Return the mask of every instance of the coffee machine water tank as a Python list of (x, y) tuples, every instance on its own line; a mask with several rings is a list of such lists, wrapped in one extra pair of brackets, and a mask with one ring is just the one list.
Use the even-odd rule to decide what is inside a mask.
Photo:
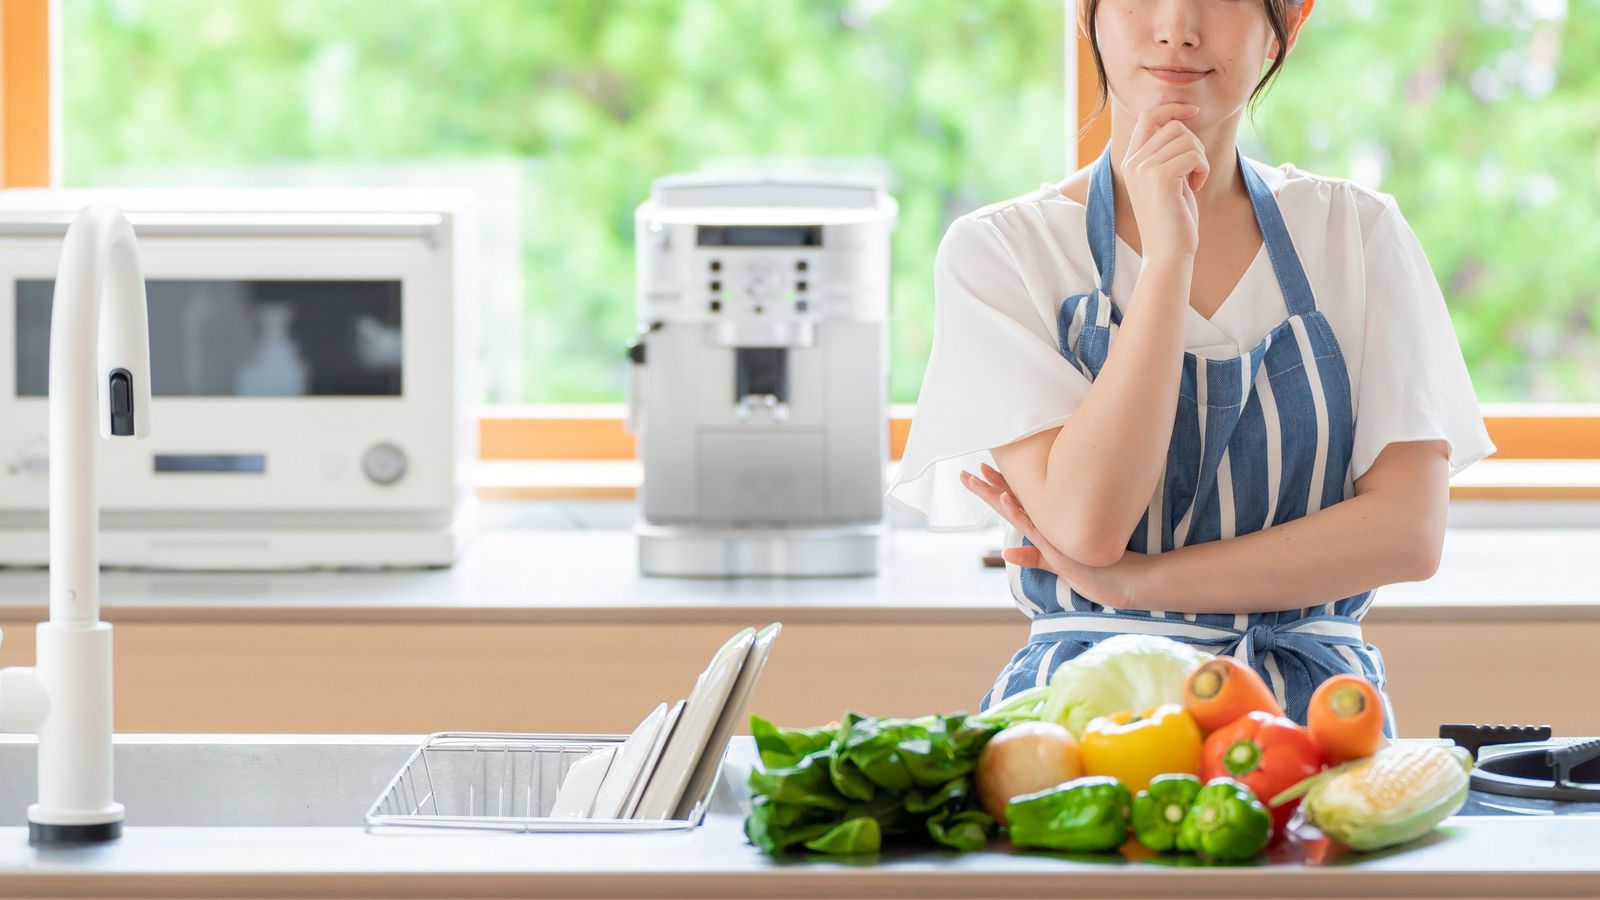
[(660, 178), (636, 213), (636, 336), (629, 346), (628, 427), (637, 436), (643, 475), (636, 531), (643, 574), (690, 576), (837, 576), (875, 573), (884, 519), (884, 473), (888, 458), (888, 316), (890, 240), (897, 216), (896, 202), (874, 181), (808, 176), (734, 176), (695, 174)]

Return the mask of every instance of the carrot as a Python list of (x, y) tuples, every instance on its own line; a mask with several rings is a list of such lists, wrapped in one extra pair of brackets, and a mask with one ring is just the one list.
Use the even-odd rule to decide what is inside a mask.
[(1307, 724), (1310, 735), (1331, 765), (1371, 755), (1382, 746), (1384, 715), (1382, 702), (1376, 688), (1363, 677), (1353, 674), (1340, 674), (1325, 680), (1314, 692), (1309, 704)]
[(1184, 694), (1186, 707), (1203, 731), (1207, 733), (1232, 723), (1251, 711), (1265, 711), (1281, 717), (1283, 711), (1266, 683), (1254, 670), (1230, 656), (1218, 656), (1203, 663), (1190, 674), (1185, 685)]

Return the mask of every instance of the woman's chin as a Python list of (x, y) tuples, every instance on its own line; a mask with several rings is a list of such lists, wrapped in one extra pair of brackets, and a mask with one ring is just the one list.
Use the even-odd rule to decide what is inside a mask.
[(1182, 103), (1196, 106), (1201, 109), (1193, 118), (1203, 115), (1208, 104), (1199, 91), (1178, 87), (1169, 87), (1156, 94), (1153, 105), (1158, 105), (1170, 103)]

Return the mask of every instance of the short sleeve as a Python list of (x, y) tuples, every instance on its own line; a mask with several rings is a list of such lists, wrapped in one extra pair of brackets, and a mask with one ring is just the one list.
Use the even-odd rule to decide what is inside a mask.
[(1365, 244), (1366, 306), (1362, 358), (1357, 391), (1351, 480), (1360, 478), (1389, 443), (1441, 439), (1449, 443), (1449, 471), (1452, 476), (1474, 462), (1494, 452), (1465, 362), (1439, 285), (1419, 240), (1390, 197)]
[(977, 471), (980, 462), (993, 462), (989, 450), (1064, 423), (1088, 391), (1091, 382), (1058, 351), (1052, 325), (1053, 304), (1034, 301), (1016, 259), (1028, 252), (1051, 252), (1051, 248), (1013, 248), (989, 219), (970, 215), (958, 219), (949, 227), (936, 253), (933, 276), (935, 318), (932, 344), (903, 458), (887, 499), (922, 516), (931, 531), (959, 531), (983, 528), (995, 518), (988, 506), (960, 483), (960, 470)]

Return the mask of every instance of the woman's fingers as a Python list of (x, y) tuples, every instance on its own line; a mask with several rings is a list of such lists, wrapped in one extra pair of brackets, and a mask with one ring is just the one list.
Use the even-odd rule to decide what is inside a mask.
[(1155, 170), (1163, 181), (1170, 179), (1174, 181), (1187, 181), (1193, 190), (1194, 184), (1191, 175), (1197, 172), (1208, 175), (1209, 169), (1203, 151), (1188, 150), (1164, 162)]
[(1022, 545), (1021, 546), (1002, 548), (1002, 557), (1005, 561), (1023, 568), (1048, 568), (1044, 556), (1037, 547)]
[(1195, 115), (1199, 110), (1198, 106), (1179, 102), (1170, 102), (1154, 106), (1139, 115), (1136, 121), (1128, 146), (1128, 155), (1131, 156), (1139, 151), (1147, 140), (1161, 128), (1175, 119), (1186, 119)]
[(969, 472), (963, 471), (961, 475), (963, 485), (978, 496), (992, 509), (997, 513), (1009, 519), (1009, 514), (1001, 502), (1001, 492), (987, 483), (981, 478)]
[(983, 462), (980, 466), (986, 479), (997, 489), (1003, 491), (1010, 491), (1009, 484), (1001, 473), (993, 467)]
[(1205, 147), (1198, 137), (1178, 123), (1171, 123), (1182, 131), (1160, 140), (1160, 144), (1153, 140), (1147, 152), (1138, 163), (1145, 168), (1158, 166), (1183, 153), (1190, 151), (1197, 151), (1204, 155)]
[(1007, 491), (1000, 494), (1000, 500), (1002, 507), (1002, 514), (1017, 527), (1020, 533), (1036, 545), (1044, 545), (1049, 546), (1048, 541), (1039, 532), (1029, 516), (1011, 492)]
[(973, 473), (964, 470), (960, 473), (963, 485), (981, 497), (988, 498), (991, 494), (998, 500), (998, 491), (981, 477)]
[(1206, 156), (1204, 145), (1191, 133), (1155, 150), (1140, 163), (1141, 168), (1149, 171), (1164, 172), (1177, 160), (1185, 160), (1186, 171), (1181, 174), (1187, 176), (1192, 190), (1198, 188), (1209, 177), (1210, 163)]
[(961, 476), (964, 485), (1015, 527), (1031, 544), (1002, 549), (1002, 556), (1008, 561), (1026, 568), (1045, 568), (1062, 575), (1071, 570), (1074, 564), (1057, 550), (1038, 530), (999, 472), (984, 464), (984, 472), (993, 483), (970, 472), (962, 471)]
[[(980, 477), (964, 470), (961, 475), (964, 486), (979, 496), (984, 502), (1017, 528), (1022, 535), (1037, 545), (1047, 543), (1037, 530), (1029, 516), (1008, 488), (990, 484)], [(998, 478), (1002, 485), (1004, 484), (1003, 478)]]
[(1130, 153), (1128, 161), (1130, 165), (1156, 160), (1174, 151), (1174, 145), (1187, 144), (1201, 146), (1197, 136), (1181, 121), (1171, 121), (1157, 130), (1145, 144), (1136, 152)]

